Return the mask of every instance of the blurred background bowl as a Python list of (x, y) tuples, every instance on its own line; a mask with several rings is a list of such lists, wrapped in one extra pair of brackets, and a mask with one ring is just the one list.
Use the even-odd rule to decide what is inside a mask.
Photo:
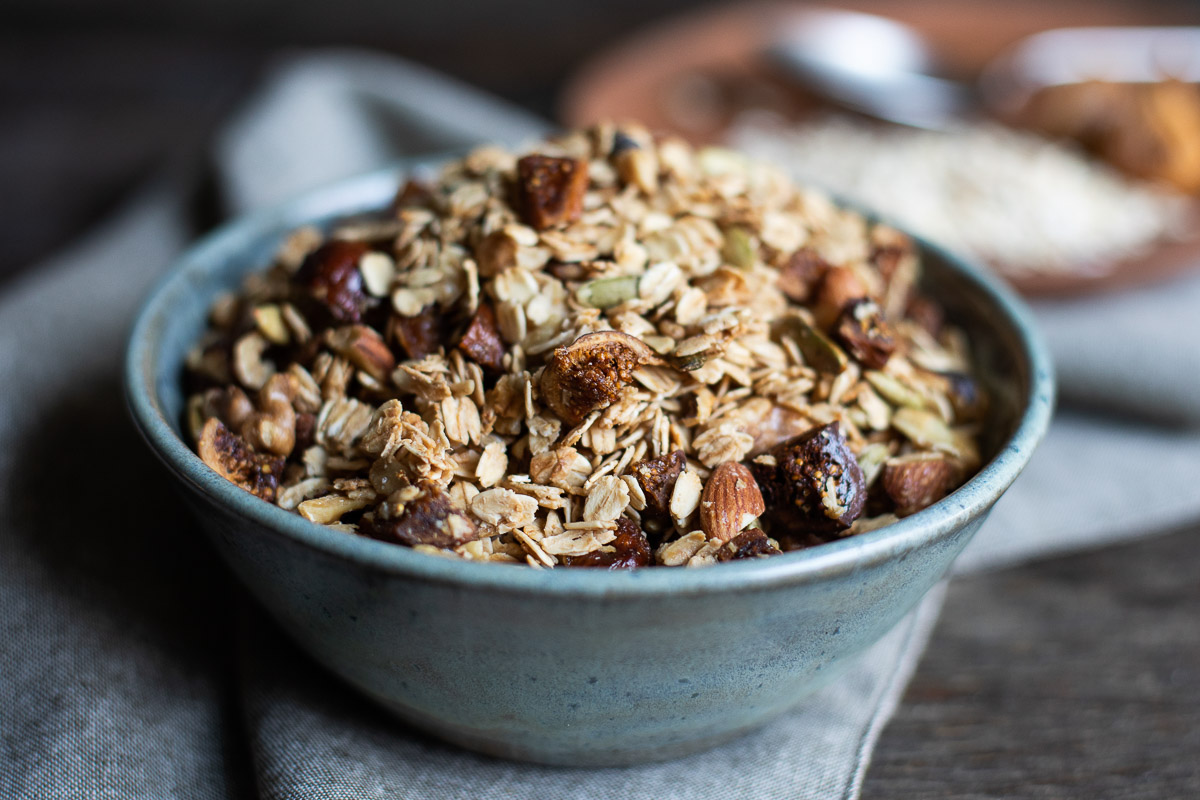
[[(1049, 3), (1032, 0), (972, 0), (956, 3), (922, 0), (903, 3), (875, 0), (816, 3), (768, 1), (724, 4), (678, 15), (649, 26), (593, 55), (573, 74), (562, 93), (559, 115), (569, 128), (607, 119), (637, 119), (655, 130), (677, 134), (696, 144), (728, 143), (732, 133), (749, 120), (769, 120), (793, 129), (828, 115), (827, 93), (785, 68), (770, 53), (785, 39), (824, 36), (825, 16), (846, 16), (844, 12), (872, 14), (880, 31), (864, 25), (861, 47), (879, 49), (887, 44), (895, 51), (874, 60), (921, 65), (965, 85), (972, 85), (1028, 37), (1050, 29), (1083, 26), (1137, 26), (1200, 23), (1196, 6), (1077, 0)], [(1025, 296), (1056, 297), (1125, 289), (1200, 270), (1200, 201), (1180, 195), (1183, 210), (1171, 236), (1148, 242), (1130, 254), (1092, 256), (1067, 268), (1038, 264), (987, 264)], [(912, 40), (889, 28), (889, 20), (901, 24)], [(920, 120), (919, 108), (908, 108), (902, 116)], [(1067, 229), (1076, 223), (1066, 211), (1060, 225)], [(938, 92), (929, 99), (934, 107), (947, 100)]]
[(703, 569), (540, 570), (449, 560), (328, 529), (252, 497), (207, 468), (181, 438), (183, 360), (203, 329), (211, 299), (266, 262), (288, 229), (386, 205), (405, 170), (390, 169), (341, 183), (223, 227), (191, 248), (154, 291), (138, 317), (128, 348), (125, 381), (130, 410), (147, 443), (174, 476), (222, 556), (263, 606), (306, 651), (363, 693), (418, 727), (451, 742), (492, 755), (556, 764), (609, 765), (664, 759), (707, 747), (756, 727), (833, 678), (849, 659), (879, 639), (937, 582), (1029, 459), (1051, 415), (1053, 380), (1048, 356), (1021, 303), (992, 279), (940, 250), (923, 246), (927, 289), (971, 335), (985, 382), (995, 398), (987, 425), (986, 466), (948, 498), (887, 528), (782, 556)]

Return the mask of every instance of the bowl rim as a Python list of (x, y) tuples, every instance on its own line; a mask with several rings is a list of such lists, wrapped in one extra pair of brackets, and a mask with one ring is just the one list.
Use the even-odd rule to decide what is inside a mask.
[(883, 528), (775, 557), (723, 564), (714, 569), (552, 570), (524, 568), (454, 559), (332, 530), (259, 499), (217, 475), (187, 445), (164, 414), (157, 396), (156, 331), (165, 324), (175, 301), (185, 297), (192, 280), (204, 277), (230, 254), (304, 223), (381, 206), (393, 193), (400, 180), (446, 159), (433, 158), (406, 161), (302, 193), (281, 204), (234, 218), (193, 243), (174, 261), (143, 301), (129, 336), (124, 367), (124, 387), (131, 418), (152, 451), (180, 480), (207, 499), (269, 532), (316, 551), (391, 575), (470, 588), (563, 597), (625, 598), (767, 589), (778, 585), (814, 582), (853, 573), (949, 537), (999, 499), (1023, 469), (1048, 428), (1054, 406), (1055, 382), (1051, 356), (1027, 306), (1007, 287), (973, 263), (917, 236), (912, 236), (924, 253), (933, 254), (961, 276), (1012, 328), (1031, 377), (1017, 429), (1000, 445), (996, 454), (966, 483), (932, 506)]

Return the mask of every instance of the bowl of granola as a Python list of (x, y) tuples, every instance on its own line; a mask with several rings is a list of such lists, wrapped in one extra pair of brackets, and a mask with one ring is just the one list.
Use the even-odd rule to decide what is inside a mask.
[(632, 125), (603, 125), (558, 137), (521, 155), (489, 147), (439, 166), (405, 165), (344, 182), (225, 226), (193, 247), (153, 292), (135, 324), (127, 356), (126, 389), (135, 424), (180, 485), (226, 562), (282, 627), (311, 655), (364, 694), (431, 735), (492, 755), (557, 764), (610, 765), (669, 758), (729, 739), (792, 707), (893, 626), (939, 579), (1028, 460), (1050, 418), (1054, 382), (1048, 356), (1020, 301), (972, 266), (725, 149), (694, 149)]

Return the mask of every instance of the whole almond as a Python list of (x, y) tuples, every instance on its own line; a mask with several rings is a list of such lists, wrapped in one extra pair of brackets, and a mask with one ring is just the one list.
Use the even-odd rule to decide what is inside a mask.
[(897, 516), (907, 516), (925, 508), (944, 497), (955, 481), (955, 468), (947, 458), (938, 453), (917, 453), (891, 459), (883, 466), (882, 483), (887, 495), (894, 502)]
[(743, 528), (763, 513), (765, 509), (764, 499), (756, 481), (748, 468), (738, 462), (727, 462), (718, 466), (713, 472), (704, 488), (700, 505), (701, 526), (708, 539), (724, 543), (736, 536)]

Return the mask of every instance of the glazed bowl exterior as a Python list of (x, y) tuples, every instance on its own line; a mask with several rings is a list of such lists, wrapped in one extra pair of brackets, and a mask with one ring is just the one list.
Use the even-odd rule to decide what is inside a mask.
[(697, 569), (648, 568), (632, 571), (534, 568), (456, 561), (328, 529), (258, 499), (220, 478), (195, 455), (180, 433), (185, 399), (181, 386), (185, 354), (204, 329), (207, 308), (218, 293), (236, 287), (244, 273), (262, 268), (289, 229), (385, 206), (407, 170), (392, 168), (334, 185), (268, 211), (231, 222), (190, 248), (153, 291), (135, 323), (128, 350), (125, 380), (130, 411), (148, 444), (173, 475), (223, 559), (280, 626), (308, 653), (355, 688), (420, 729), (467, 748), (509, 758), (564, 765), (617, 765), (669, 758), (706, 748), (754, 728), (798, 703), (897, 623), (943, 575), (1025, 464), (1047, 428), (1054, 399), (1050, 360), (1024, 306), (993, 279), (937, 248), (922, 244), (927, 288), (971, 335), (992, 398), (983, 469), (949, 497), (893, 526), (817, 547), (764, 559)]

